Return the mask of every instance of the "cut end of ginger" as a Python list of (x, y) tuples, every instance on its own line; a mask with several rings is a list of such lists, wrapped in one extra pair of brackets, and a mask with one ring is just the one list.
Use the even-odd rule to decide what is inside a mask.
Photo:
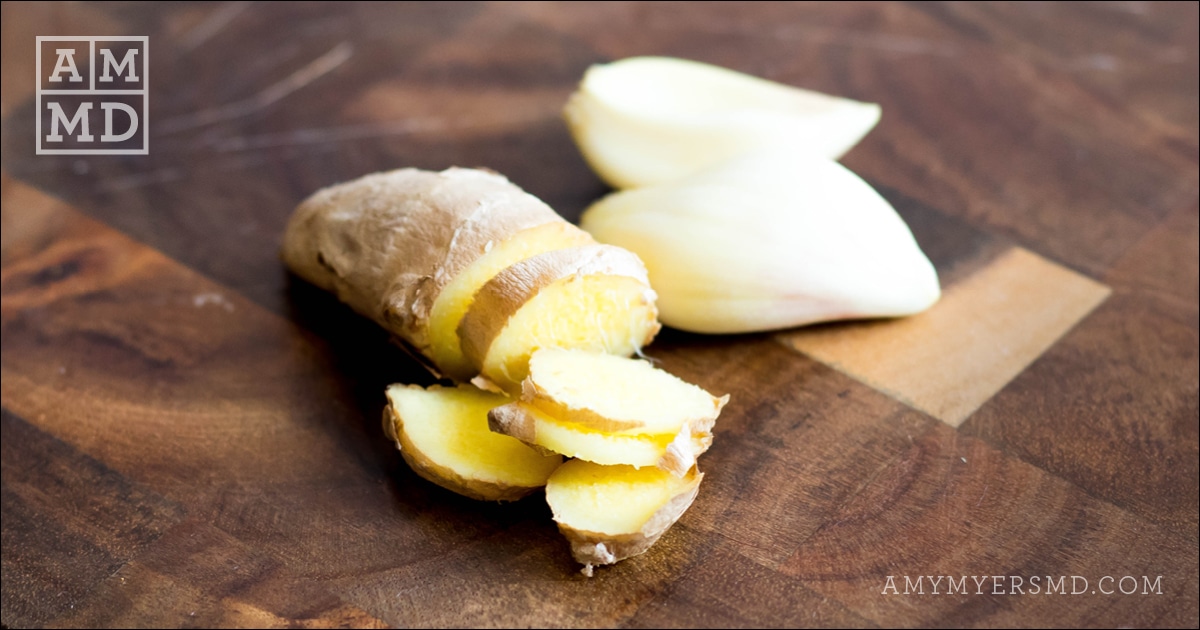
[(546, 288), (515, 314), (493, 342), (482, 364), (482, 373), (508, 390), (516, 391), (527, 374), (529, 357), (535, 349), (550, 347), (565, 347), (619, 355), (630, 355), (639, 351), (658, 331), (657, 313), (652, 295), (646, 285), (632, 278), (606, 275), (565, 278)]
[(610, 354), (632, 355), (650, 342), (660, 328), (654, 292), (650, 287), (641, 261), (625, 250), (596, 245), (549, 252), (523, 260), (499, 273), (481, 289), (459, 327), (464, 355), (480, 367), (482, 375), (506, 391), (517, 394), (528, 372), (528, 362), (532, 353), (540, 348), (555, 347), (575, 348)]
[(425, 389), (415, 386), (393, 385), (387, 389), (388, 406), (384, 413), (384, 429), (397, 443), (403, 457), (418, 475), (442, 487), (471, 498), (496, 501), (511, 501), (519, 499), (544, 486), (550, 475), (562, 463), (562, 457), (535, 449), (516, 439), (490, 431), (488, 425), (488, 412), (508, 402), (506, 396), (482, 391), (468, 384), (450, 388), (435, 386)]
[(432, 307), (429, 324), (432, 358), (444, 374), (458, 381), (468, 380), (476, 371), (463, 353), (457, 332), (459, 324), (468, 311), (478, 290), (492, 278), (506, 268), (529, 257), (546, 252), (595, 243), (589, 235), (566, 221), (554, 221), (526, 229), (488, 248), (486, 252), (443, 287)]
[(682, 478), (654, 468), (637, 468), (630, 466), (604, 466), (580, 460), (572, 460), (559, 467), (547, 482), (546, 497), (561, 532), (569, 540), (574, 558), (589, 569), (593, 566), (611, 564), (646, 551), (678, 520), (694, 500), (703, 475), (693, 468)]
[(729, 397), (717, 398), (698, 386), (686, 382), (644, 360), (564, 348), (544, 348), (534, 353), (529, 360), (529, 374), (522, 384), (522, 400), (561, 420), (593, 430), (625, 435), (675, 435), (685, 426), (700, 428), (711, 427)]

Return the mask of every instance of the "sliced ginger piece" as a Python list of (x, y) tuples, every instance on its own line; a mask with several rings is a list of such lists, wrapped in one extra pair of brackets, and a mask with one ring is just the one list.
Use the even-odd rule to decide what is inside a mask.
[(638, 468), (623, 465), (605, 466), (580, 460), (573, 460), (565, 463), (552, 474), (546, 485), (546, 497), (560, 531), (570, 541), (573, 558), (585, 565), (584, 572), (590, 577), (592, 566), (611, 564), (646, 551), (678, 520), (694, 500), (703, 474), (693, 467), (682, 478), (654, 468)]
[(474, 499), (498, 501), (515, 501), (545, 485), (549, 476), (562, 462), (561, 456), (534, 449), (518, 440), (489, 431), (487, 415), (490, 410), (507, 402), (506, 396), (482, 391), (470, 385), (448, 388), (435, 385), (427, 389), (409, 385), (391, 385), (386, 392), (389, 403), (384, 412), (384, 430), (395, 441), (403, 457), (418, 475), (442, 487)]
[(712, 433), (705, 431), (692, 431), (692, 427), (685, 427), (676, 434), (667, 433), (645, 436), (625, 436), (621, 434), (607, 433), (556, 419), (528, 403), (514, 402), (493, 409), (487, 418), (492, 431), (516, 438), (537, 448), (590, 462), (602, 464), (628, 464), (635, 467), (657, 467), (677, 475), (683, 475), (696, 463), (696, 459), (713, 443)]
[(641, 260), (626, 250), (600, 244), (548, 252), (522, 260), (499, 273), (481, 288), (458, 329), (464, 355), (473, 364), (479, 366), (482, 376), (510, 394), (519, 395), (521, 381), (527, 376), (529, 356), (536, 350), (546, 347), (578, 348), (619, 355), (632, 355), (650, 342), (660, 328), (655, 303), (656, 295), (650, 287)]
[(675, 435), (683, 427), (710, 428), (729, 397), (716, 398), (696, 385), (690, 384), (644, 360), (562, 348), (544, 348), (534, 353), (529, 360), (529, 374), (522, 384), (522, 400), (558, 419), (599, 431), (625, 435)]
[(557, 221), (526, 229), (494, 245), (444, 286), (433, 304), (429, 319), (430, 341), (430, 354), (435, 362), (447, 376), (463, 382), (477, 372), (463, 354), (457, 332), (459, 324), (473, 302), (476, 292), (488, 281), (504, 269), (528, 257), (550, 251), (595, 243), (589, 235), (566, 221)]
[(685, 425), (674, 434), (653, 434), (635, 435), (607, 433), (555, 418), (528, 403), (516, 402), (497, 407), (489, 413), (489, 425), (493, 431), (516, 438), (526, 443), (544, 450), (603, 465), (630, 465), (636, 467), (656, 467), (678, 476), (684, 476), (695, 464), (697, 457), (708, 449), (712, 442), (711, 423), (697, 427)]
[(605, 465), (656, 466), (682, 477), (712, 442), (712, 427), (729, 396), (718, 398), (642, 360), (572, 349), (546, 348), (534, 352), (529, 362), (529, 376), (522, 382), (522, 400), (496, 408), (488, 415), (491, 429), (553, 452)]

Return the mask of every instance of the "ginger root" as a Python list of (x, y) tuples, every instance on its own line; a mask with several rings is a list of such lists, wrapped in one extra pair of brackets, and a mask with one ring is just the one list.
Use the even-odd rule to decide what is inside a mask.
[[(536, 198), (495, 173), (455, 167), (438, 173), (409, 168), (370, 175), (318, 191), (298, 206), (287, 227), (281, 257), (297, 275), (332, 292), (358, 312), (370, 318), (427, 357), (441, 374), (462, 382), (480, 373), (495, 338), (504, 340), (504, 353), (497, 356), (486, 376), (503, 382), (505, 371), (521, 374), (531, 350), (544, 344), (575, 346), (631, 354), (648, 344), (659, 329), (655, 294), (649, 287), (644, 266), (636, 256), (613, 246), (600, 246)], [(577, 317), (568, 332), (560, 334), (547, 330), (566, 306), (588, 298), (604, 308), (604, 317)], [(601, 286), (572, 293), (575, 302), (541, 296), (556, 293), (566, 274)], [(530, 322), (515, 335), (503, 331), (514, 316)], [(524, 271), (534, 261), (556, 261), (535, 275)], [(620, 284), (620, 298), (606, 301), (608, 284)], [(462, 332), (468, 333), (468, 347), (463, 346)], [(483, 352), (464, 352), (482, 346)]]
[[(424, 479), (465, 496), (488, 501), (515, 501), (548, 484), (555, 470), (563, 470), (554, 496), (569, 497), (581, 487), (580, 470), (598, 492), (615, 492), (609, 500), (643, 511), (627, 513), (625, 525), (589, 520), (585, 503), (557, 498), (556, 519), (586, 569), (646, 551), (692, 502), (700, 479), (695, 460), (711, 444), (713, 423), (725, 401), (628, 356), (640, 352), (659, 331), (657, 303), (643, 262), (634, 254), (618, 246), (602, 245), (498, 174), (456, 167), (439, 173), (409, 169), (378, 173), (319, 191), (299, 205), (287, 228), (281, 257), (296, 274), (329, 291), (424, 355), (439, 374), (457, 382), (456, 387), (393, 385), (387, 388), (384, 429), (411, 468)], [(566, 454), (617, 466), (601, 466), (578, 460), (569, 468), (561, 465)]]

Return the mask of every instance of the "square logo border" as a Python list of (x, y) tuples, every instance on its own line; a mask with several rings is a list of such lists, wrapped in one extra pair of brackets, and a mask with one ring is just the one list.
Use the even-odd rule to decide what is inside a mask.
[[(149, 155), (149, 36), (35, 36), (37, 82), (35, 99), (36, 155)], [(89, 56), (89, 75), (96, 73), (95, 62), (95, 42), (141, 42), (143, 51), (142, 78), (143, 88), (136, 90), (115, 90), (108, 93), (140, 94), (142, 98), (141, 125), (142, 149), (52, 149), (43, 147), (42, 121), (43, 117), (42, 106), (43, 89), (42, 84), (42, 43), (55, 41), (88, 41), (92, 52)], [(74, 90), (72, 93), (80, 95), (104, 95), (105, 90)]]

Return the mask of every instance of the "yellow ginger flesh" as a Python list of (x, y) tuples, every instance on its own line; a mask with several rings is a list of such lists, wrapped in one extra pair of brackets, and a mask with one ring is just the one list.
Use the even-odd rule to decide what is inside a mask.
[(470, 385), (449, 388), (436, 386), (426, 389), (414, 386), (392, 385), (386, 392), (391, 414), (386, 430), (396, 439), (405, 458), (419, 475), (455, 492), (487, 500), (514, 500), (543, 485), (562, 461), (561, 457), (536, 450), (516, 439), (489, 431), (487, 415), (490, 410), (509, 401), (505, 396), (482, 391)]
[(615, 536), (639, 533), (643, 531), (657, 513), (673, 498), (693, 489), (700, 480), (693, 475), (681, 478), (655, 468), (637, 468), (630, 466), (603, 466), (579, 460), (572, 460), (563, 465), (551, 475), (546, 487), (546, 496), (556, 521), (575, 530)]
[(505, 268), (521, 260), (544, 252), (587, 244), (593, 242), (587, 233), (563, 221), (549, 223), (524, 230), (495, 245), (443, 287), (431, 310), (430, 318), (431, 354), (436, 364), (447, 376), (462, 381), (470, 378), (475, 372), (470, 362), (463, 354), (457, 332), (458, 326), (470, 307), (477, 291), (489, 280)]
[(711, 425), (727, 399), (716, 398), (698, 386), (686, 382), (644, 360), (561, 348), (545, 348), (533, 354), (530, 360), (529, 376), (523, 384), (522, 399), (559, 420), (582, 425), (591, 429), (625, 435), (674, 435), (686, 424), (697, 426)]
[(589, 276), (570, 276), (543, 288), (513, 315), (491, 344), (482, 363), (482, 374), (507, 391), (519, 391), (521, 381), (528, 375), (528, 362), (532, 353), (540, 348), (565, 347), (626, 356), (636, 353), (659, 329), (652, 293), (640, 280), (625, 276), (597, 274)]

